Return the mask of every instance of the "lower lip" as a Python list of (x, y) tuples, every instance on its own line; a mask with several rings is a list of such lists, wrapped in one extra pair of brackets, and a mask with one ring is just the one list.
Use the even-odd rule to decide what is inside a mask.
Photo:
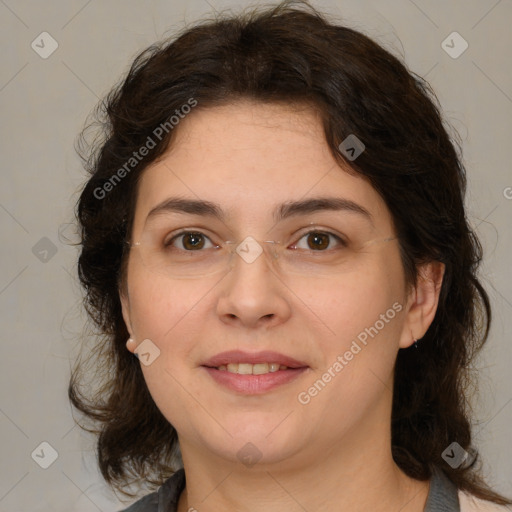
[(216, 382), (234, 391), (244, 394), (254, 395), (263, 393), (271, 390), (279, 386), (290, 382), (294, 380), (304, 373), (308, 368), (306, 367), (276, 371), (259, 375), (246, 375), (229, 372), (225, 370), (222, 371), (215, 368), (208, 367), (202, 366)]

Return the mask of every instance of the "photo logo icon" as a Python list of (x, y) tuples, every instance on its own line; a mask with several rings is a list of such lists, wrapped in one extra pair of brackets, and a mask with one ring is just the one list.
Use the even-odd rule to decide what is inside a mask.
[(447, 37), (441, 44), (441, 46), (443, 49), (451, 58), (456, 59), (462, 55), (465, 52), (469, 45), (468, 42), (457, 32), (455, 31), (450, 34)]
[(142, 363), (146, 366), (151, 365), (160, 355), (160, 349), (149, 339), (145, 339), (138, 345), (134, 352)]
[(259, 257), (263, 251), (263, 249), (261, 246), (252, 236), (247, 237), (237, 246), (236, 251), (240, 256), (246, 263), (251, 263), (255, 261)]
[(247, 442), (237, 453), (237, 457), (245, 466), (250, 468), (256, 464), (262, 457), (262, 453), (253, 443)]
[(468, 466), (473, 461), (476, 456), (475, 452), (473, 450), (467, 451), (459, 444), (457, 442), (453, 442), (442, 452), (442, 458), (454, 469), (458, 468), (463, 465)]
[(58, 457), (58, 453), (48, 442), (44, 441), (37, 446), (31, 454), (32, 459), (43, 469), (46, 469), (52, 465)]
[(32, 248), (32, 253), (43, 263), (47, 263), (56, 254), (58, 249), (54, 243), (47, 237), (42, 237)]
[(355, 134), (351, 134), (342, 141), (338, 147), (340, 151), (345, 157), (348, 161), (353, 161), (361, 155), (365, 149), (365, 145)]
[(40, 34), (32, 41), (31, 46), (34, 51), (43, 59), (47, 59), (56, 51), (58, 47), (58, 43), (49, 33), (44, 31)]

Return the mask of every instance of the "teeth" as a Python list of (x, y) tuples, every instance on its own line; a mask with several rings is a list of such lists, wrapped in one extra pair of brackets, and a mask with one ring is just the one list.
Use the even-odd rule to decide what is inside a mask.
[(247, 375), (252, 374), (252, 366), (254, 365), (248, 364), (241, 364), (243, 363), (236, 365), (238, 366), (238, 370), (234, 369), (232, 365), (228, 365), (228, 371), (233, 371), (237, 373)]
[(279, 363), (260, 363), (256, 364), (244, 363), (231, 363), (227, 365), (221, 365), (216, 369), (223, 371), (227, 371), (231, 373), (236, 373), (246, 375), (259, 375), (277, 371), (280, 370), (285, 370), (289, 368), (284, 365), (279, 365)]

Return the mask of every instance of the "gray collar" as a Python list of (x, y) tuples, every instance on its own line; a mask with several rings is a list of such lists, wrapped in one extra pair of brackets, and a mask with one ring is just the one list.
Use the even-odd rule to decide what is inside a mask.
[(460, 512), (460, 507), (457, 488), (446, 476), (441, 470), (436, 468), (433, 474), (430, 485), (430, 490), (424, 512)]
[[(184, 469), (182, 467), (171, 477), (155, 492), (148, 495), (141, 499), (123, 512), (176, 512), (180, 495), (186, 485)], [(426, 505), (424, 512), (460, 512), (457, 487), (449, 480), (441, 470), (435, 469), (431, 480), (429, 492)]]

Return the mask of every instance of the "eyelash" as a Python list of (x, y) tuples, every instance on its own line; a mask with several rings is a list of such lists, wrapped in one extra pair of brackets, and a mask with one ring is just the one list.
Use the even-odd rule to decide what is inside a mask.
[[(333, 237), (339, 244), (343, 248), (347, 247), (348, 243), (340, 236), (335, 234), (327, 230), (313, 229), (302, 234), (298, 240), (292, 245), (296, 246), (300, 240), (309, 235), (314, 234), (318, 234), (327, 235)], [(167, 248), (171, 247), (174, 241), (176, 241), (178, 238), (188, 234), (198, 234), (202, 236), (208, 240), (213, 244), (209, 237), (205, 235), (205, 234), (198, 230), (182, 230), (174, 235), (168, 240), (163, 242), (163, 246)], [(185, 252), (203, 252), (201, 251), (192, 251), (184, 249), (178, 249)], [(316, 251), (310, 250), (312, 252), (325, 252), (330, 249)]]

